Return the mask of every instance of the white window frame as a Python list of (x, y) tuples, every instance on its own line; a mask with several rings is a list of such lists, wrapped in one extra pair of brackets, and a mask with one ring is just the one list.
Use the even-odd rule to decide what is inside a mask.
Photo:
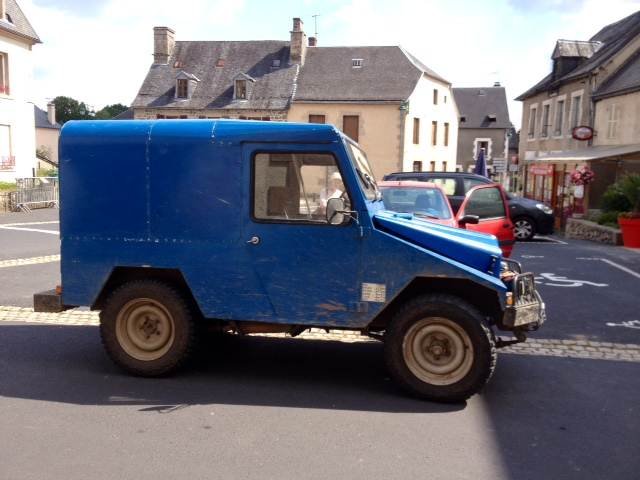
[(571, 93), (571, 104), (570, 131), (567, 133), (571, 136), (573, 128), (580, 126), (581, 121), (582, 117), (582, 105), (584, 94), (584, 90), (579, 90)]
[(8, 56), (5, 52), (0, 52), (0, 85), (3, 86), (0, 92), (0, 95), (9, 96), (10, 92), (9, 85), (8, 62)]
[(617, 128), (618, 122), (620, 115), (620, 103), (612, 103), (608, 108), (608, 113), (607, 128), (606, 139), (613, 139), (617, 138)]
[(564, 128), (565, 117), (566, 99), (566, 95), (557, 98), (556, 103), (556, 109), (554, 117), (554, 130), (553, 134), (556, 138), (562, 136)]
[(532, 140), (535, 139), (536, 116), (537, 116), (538, 103), (530, 105), (529, 114), (529, 125), (527, 135), (528, 140)]
[(540, 136), (542, 138), (549, 138), (550, 117), (551, 105), (551, 99), (542, 103), (541, 123)]

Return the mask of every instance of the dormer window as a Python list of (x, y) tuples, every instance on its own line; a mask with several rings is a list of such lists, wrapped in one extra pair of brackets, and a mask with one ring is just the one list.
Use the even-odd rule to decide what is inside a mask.
[(487, 115), (487, 117), (490, 123), (491, 122), (496, 122), (497, 120), (497, 116), (495, 115)]
[(235, 98), (241, 100), (245, 100), (247, 99), (247, 95), (246, 80), (236, 80), (236, 86), (235, 90), (236, 94)]
[(175, 89), (175, 93), (174, 98), (177, 100), (186, 100), (190, 99), (197, 83), (199, 79), (193, 75), (181, 71), (174, 78), (176, 82)]
[(255, 81), (253, 78), (248, 75), (243, 73), (239, 73), (234, 77), (233, 82), (234, 90), (233, 97), (233, 101), (248, 101), (251, 97), (251, 92), (252, 86)]
[(188, 98), (188, 80), (186, 79), (178, 79), (176, 89), (177, 87), (176, 98), (184, 99)]

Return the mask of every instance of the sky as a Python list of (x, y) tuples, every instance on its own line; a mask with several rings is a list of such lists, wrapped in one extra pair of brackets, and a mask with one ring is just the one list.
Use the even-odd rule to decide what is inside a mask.
[(604, 27), (640, 10), (640, 0), (372, 0), (16, 0), (43, 43), (33, 46), (35, 104), (44, 110), (48, 101), (58, 96), (67, 96), (91, 106), (97, 111), (107, 105), (119, 103), (131, 105), (152, 63), (154, 26), (167, 26), (174, 30), (176, 41), (211, 40), (289, 40), (295, 17), (302, 19), (307, 37), (317, 36), (319, 46), (401, 46), (455, 87), (491, 87), (497, 81), (506, 89), (511, 122), (520, 129), (523, 105), (514, 99), (544, 78), (551, 70), (551, 55), (558, 39), (588, 40)]

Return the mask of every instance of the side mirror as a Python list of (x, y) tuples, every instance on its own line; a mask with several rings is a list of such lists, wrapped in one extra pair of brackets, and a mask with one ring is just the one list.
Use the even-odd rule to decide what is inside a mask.
[(478, 224), (479, 222), (479, 216), (475, 215), (466, 215), (458, 219), (458, 223), (460, 226), (464, 226), (468, 224)]
[(343, 198), (332, 198), (328, 200), (326, 210), (327, 222), (332, 225), (338, 225), (344, 223), (344, 210), (345, 206)]

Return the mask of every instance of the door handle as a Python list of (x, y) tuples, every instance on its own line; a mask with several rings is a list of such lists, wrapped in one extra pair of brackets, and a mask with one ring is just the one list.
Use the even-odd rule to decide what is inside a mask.
[(259, 238), (254, 236), (247, 243), (255, 245), (259, 244), (260, 240)]

